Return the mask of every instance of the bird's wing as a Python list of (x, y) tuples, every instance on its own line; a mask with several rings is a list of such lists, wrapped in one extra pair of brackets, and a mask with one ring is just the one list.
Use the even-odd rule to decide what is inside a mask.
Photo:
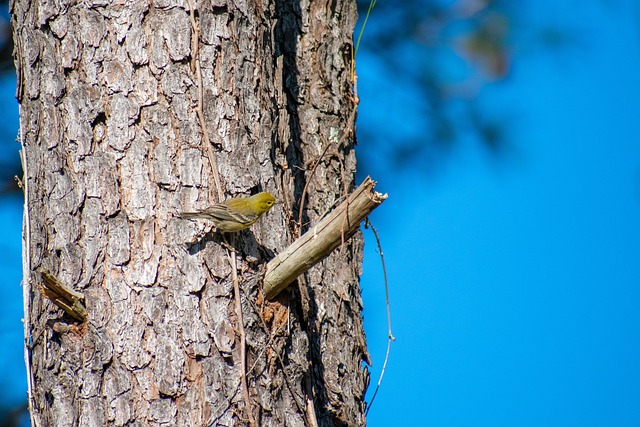
[(226, 221), (233, 220), (233, 216), (230, 214), (228, 206), (221, 204), (216, 204), (202, 211), (196, 212), (185, 212), (180, 214), (180, 217), (186, 219), (191, 219), (202, 218), (220, 221)]

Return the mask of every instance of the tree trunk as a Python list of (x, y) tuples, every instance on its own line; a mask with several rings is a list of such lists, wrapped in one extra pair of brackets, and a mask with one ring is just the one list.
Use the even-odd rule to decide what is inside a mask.
[[(354, 0), (296, 1), (127, 1), (15, 0), (11, 6), (15, 42), (25, 191), (24, 261), (25, 279), (25, 324), (32, 424), (39, 426), (212, 426), (219, 425), (304, 426), (365, 425), (363, 397), (368, 379), (361, 366), (367, 355), (362, 325), (359, 280), (363, 241), (359, 234), (303, 276), (273, 302), (261, 298), (260, 279), (265, 263), (314, 223), (354, 186), (355, 101), (352, 92), (352, 33), (356, 17)], [(205, 220), (191, 221), (178, 218), (179, 212), (203, 209), (225, 197), (248, 195), (260, 191), (271, 191), (280, 202), (248, 230), (235, 234), (230, 252)], [(43, 295), (41, 273), (48, 272), (63, 285), (83, 295), (87, 321), (76, 321)], [(230, 254), (236, 253), (240, 295), (235, 295)], [(240, 297), (243, 329), (234, 302)], [(306, 185), (308, 197), (300, 202)], [(300, 211), (304, 226), (298, 227)]]

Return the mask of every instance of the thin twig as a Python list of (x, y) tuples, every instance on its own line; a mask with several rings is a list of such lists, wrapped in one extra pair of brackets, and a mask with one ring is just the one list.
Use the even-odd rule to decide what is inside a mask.
[(386, 265), (384, 260), (384, 256), (377, 230), (372, 224), (368, 218), (365, 223), (373, 231), (376, 241), (382, 264), (385, 287), (385, 294), (387, 315), (388, 331), (388, 338), (386, 354), (383, 365), (377, 385), (373, 395), (369, 403), (365, 412), (365, 416), (367, 415), (379, 390), (385, 371), (389, 357), (391, 345), (391, 342), (396, 340), (392, 333), (390, 308), (388, 279), (386, 269)]
[(306, 412), (302, 407), (295, 395), (294, 390), (288, 379), (286, 375), (284, 363), (281, 357), (275, 349), (274, 348), (274, 353), (279, 362), (282, 369), (283, 375), (284, 380), (292, 396), (297, 407), (301, 414), (306, 415)]
[[(192, 0), (188, 0), (190, 8), (190, 20), (192, 28), (193, 54), (191, 66), (196, 78), (198, 97), (196, 111), (202, 131), (203, 144), (205, 145), (216, 190), (217, 197), (213, 198), (220, 203), (224, 197), (224, 192), (219, 174), (214, 152), (209, 136), (203, 112), (203, 84), (199, 53), (200, 26), (195, 17), (196, 6)], [(246, 369), (246, 334), (245, 334), (239, 283), (237, 271), (237, 258), (235, 248), (232, 244), (231, 249), (228, 253), (232, 270), (232, 279), (234, 288), (235, 300), (235, 308), (238, 326), (237, 325), (240, 342), (241, 378), (242, 393), (247, 415), (251, 426), (257, 426), (256, 421), (253, 414), (248, 389)]]
[[(255, 360), (251, 367), (248, 369), (247, 374), (251, 374), (257, 366), (260, 359), (265, 353), (267, 349), (267, 348), (271, 347), (273, 349), (272, 345), (271, 345), (273, 341), (276, 337), (276, 334), (280, 328), (279, 326), (274, 333), (274, 334), (270, 336), (267, 342), (263, 347), (258, 353), (255, 358)], [(265, 330), (265, 333), (269, 334)]]
[(357, 39), (354, 55), (357, 54), (362, 37), (369, 17), (371, 13), (377, 2), (377, 0), (371, 0), (369, 6), (366, 16)]
[(341, 168), (341, 178), (343, 185), (343, 189), (344, 195), (346, 202), (347, 208), (344, 213), (343, 218), (341, 229), (341, 240), (340, 253), (343, 250), (345, 241), (345, 224), (348, 228), (348, 216), (349, 198), (349, 194), (346, 181), (344, 178), (345, 172), (345, 168), (342, 159), (339, 159)]
[[(200, 27), (198, 22), (195, 17), (196, 7), (193, 0), (188, 0), (190, 11), (189, 17), (192, 28), (192, 55), (191, 68), (195, 75), (197, 87), (197, 104), (196, 111), (202, 131), (202, 136), (216, 189), (216, 197), (212, 198), (219, 203), (224, 199), (224, 192), (218, 170), (217, 164), (208, 132), (203, 112), (203, 82), (199, 54), (199, 49)], [(256, 422), (252, 412), (248, 388), (246, 370), (246, 337), (244, 326), (238, 276), (237, 273), (237, 259), (235, 249), (232, 245), (228, 254), (232, 270), (232, 279), (234, 288), (235, 300), (235, 309), (238, 322), (237, 328), (240, 339), (241, 381), (243, 399), (245, 404), (246, 412), (251, 426), (257, 426)]]
[(235, 298), (235, 306), (236, 316), (238, 320), (238, 330), (240, 341), (241, 382), (242, 386), (242, 393), (246, 409), (246, 412), (251, 426), (256, 426), (256, 422), (252, 411), (247, 382), (246, 357), (246, 336), (244, 328), (241, 300), (237, 270), (237, 262), (235, 248), (233, 245), (233, 234), (232, 237), (232, 243), (230, 251), (228, 252), (231, 260), (232, 276)]
[[(325, 148), (315, 163), (307, 180), (303, 189), (302, 197), (301, 197), (299, 214), (298, 223), (298, 232), (296, 237), (299, 237), (302, 233), (302, 218), (304, 210), (304, 206), (308, 188), (315, 172), (322, 159), (328, 150), (331, 144), (327, 142)], [(347, 127), (352, 127), (353, 125), (349, 126), (355, 120), (355, 116), (357, 109), (353, 108), (347, 122)], [(337, 149), (341, 146), (349, 132), (345, 131), (340, 138), (337, 143), (335, 148)]]
[(315, 162), (308, 178), (303, 189), (300, 206), (298, 222), (298, 226), (297, 237), (299, 237), (302, 233), (302, 222), (304, 203), (307, 193), (309, 185), (315, 172), (323, 157), (331, 146), (330, 144), (327, 144), (325, 148), (318, 158)]
[(224, 199), (224, 194), (212, 145), (209, 136), (203, 112), (203, 84), (199, 53), (199, 46), (200, 28), (199, 24), (196, 20), (195, 15), (196, 7), (193, 0), (188, 0), (190, 11), (189, 17), (192, 28), (192, 59), (191, 63), (192, 71), (195, 75), (197, 88), (197, 104), (196, 111), (202, 131), (203, 144), (206, 146), (207, 156), (209, 162), (216, 189), (216, 202), (220, 202)]
[[(306, 414), (306, 413), (294, 392), (294, 390), (288, 378), (285, 370), (284, 363), (276, 348), (273, 346), (273, 342), (280, 328), (281, 327), (276, 327), (275, 331), (271, 335), (268, 331), (268, 327), (265, 322), (261, 315), (260, 310), (257, 306), (254, 301), (249, 300), (255, 312), (256, 316), (260, 321), (264, 333), (271, 336), (269, 340), (265, 345), (264, 351), (268, 346), (272, 349), (274, 354), (278, 360), (281, 366), (282, 370), (283, 378), (288, 388), (297, 407), (301, 414)], [(257, 359), (250, 371), (250, 372), (256, 367)], [(262, 350), (261, 354), (264, 352)]]
[(192, 73), (196, 73), (196, 64), (198, 60), (199, 48), (199, 27), (198, 23), (195, 18), (196, 7), (192, 0), (188, 0), (190, 10), (189, 13), (189, 18), (192, 28), (192, 37), (191, 41), (192, 47), (191, 62), (190, 64)]
[(306, 379), (307, 384), (306, 397), (307, 420), (310, 426), (311, 427), (318, 427), (318, 423), (315, 411), (315, 406), (313, 396), (313, 388), (311, 382), (312, 373), (309, 370), (307, 381)]
[(227, 396), (227, 397), (222, 403), (212, 410), (211, 409), (211, 414), (218, 414), (218, 416), (214, 419), (212, 424), (206, 424), (209, 425), (218, 425), (217, 422), (226, 413), (227, 409), (231, 407), (232, 402), (238, 392), (240, 387), (236, 387), (233, 393)]

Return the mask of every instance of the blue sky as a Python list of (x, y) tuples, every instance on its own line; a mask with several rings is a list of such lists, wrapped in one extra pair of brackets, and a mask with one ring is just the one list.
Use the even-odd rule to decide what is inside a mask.
[[(408, 425), (460, 426), (640, 426), (640, 128), (640, 60), (638, 16), (630, 1), (608, 6), (602, 1), (531, 4), (528, 16), (531, 20), (563, 22), (580, 30), (582, 45), (559, 56), (546, 52), (518, 55), (510, 80), (484, 91), (486, 109), (508, 112), (513, 119), (510, 131), (514, 153), (495, 162), (480, 148), (470, 143), (458, 146), (441, 176), (431, 181), (413, 169), (379, 177), (379, 189), (390, 193), (390, 199), (372, 216), (382, 238), (389, 273), (395, 343), (382, 387), (369, 416), (369, 426)], [(372, 381), (375, 385), (387, 344), (382, 281), (373, 239), (368, 235), (363, 279), (366, 330), (374, 363)], [(359, 60), (360, 126), (371, 126), (369, 96), (379, 104), (380, 90), (367, 85), (367, 69), (376, 69), (375, 59), (362, 54)], [(367, 150), (367, 141), (360, 141), (360, 150)]]
[[(0, 236), (0, 284), (3, 294), (2, 310), (0, 310), (0, 340), (3, 344), (0, 348), (0, 388), (2, 399), (0, 411), (23, 404), (26, 400), (26, 384), (23, 354), (23, 332), (21, 320), (23, 316), (22, 303), (22, 289), (20, 285), (22, 276), (21, 246), (22, 198), (18, 193), (0, 195), (0, 225), (2, 229)], [(0, 79), (0, 112), (3, 121), (0, 127), (0, 136), (3, 148), (0, 152), (0, 168), (17, 162), (19, 145), (15, 140), (19, 129), (17, 105), (15, 98), (15, 78), (13, 77)]]
[[(394, 334), (396, 338), (384, 381), (369, 416), (369, 426), (635, 426), (640, 425), (640, 164), (640, 14), (632, 1), (526, 2), (526, 16), (534, 22), (559, 22), (579, 31), (581, 44), (554, 54), (543, 50), (518, 54), (509, 80), (491, 85), (482, 94), (488, 112), (509, 113), (512, 152), (496, 160), (476, 144), (465, 142), (456, 146), (437, 177), (426, 176), (414, 167), (395, 170), (389, 165), (377, 168), (378, 191), (388, 192), (390, 197), (371, 217), (381, 236), (389, 274)], [(0, 202), (2, 288), (7, 292), (0, 319), (3, 354), (0, 358), (0, 388), (15, 392), (4, 397), (5, 404), (19, 403), (25, 396), (21, 342), (20, 241), (21, 204), (17, 197), (1, 197)], [(398, 132), (416, 133), (413, 92), (382, 73), (375, 59), (362, 50), (358, 59), (360, 106), (358, 127), (374, 133), (379, 123), (404, 127)], [(386, 319), (380, 262), (372, 235), (367, 230), (363, 286), (366, 331), (373, 360), (371, 393), (375, 386), (386, 348)], [(14, 107), (12, 83), (1, 94)], [(376, 149), (360, 138), (359, 151)]]

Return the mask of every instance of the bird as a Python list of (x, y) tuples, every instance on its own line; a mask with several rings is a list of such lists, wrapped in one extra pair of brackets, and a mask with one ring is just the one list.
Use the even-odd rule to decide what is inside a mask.
[(221, 203), (217, 203), (206, 209), (196, 212), (185, 212), (180, 214), (180, 217), (186, 219), (194, 219), (199, 218), (212, 220), (216, 229), (224, 233), (234, 233), (249, 227), (257, 221), (262, 215), (270, 210), (276, 202), (275, 196), (267, 192), (262, 192), (249, 197), (230, 198)]

